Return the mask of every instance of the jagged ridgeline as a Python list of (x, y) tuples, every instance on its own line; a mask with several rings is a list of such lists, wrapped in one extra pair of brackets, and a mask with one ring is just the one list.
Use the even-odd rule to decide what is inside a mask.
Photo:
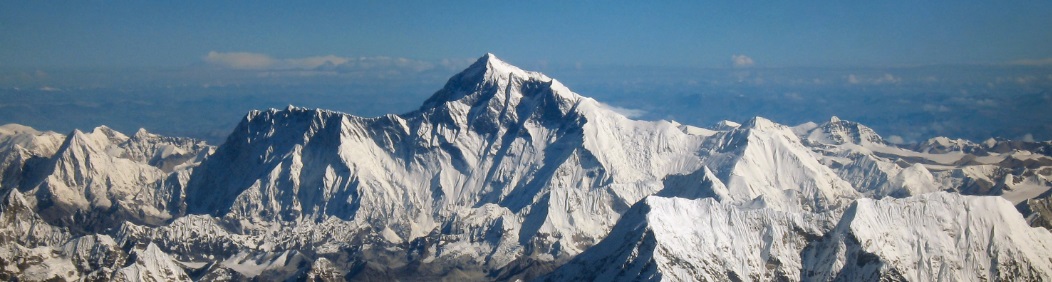
[(141, 130), (130, 137), (107, 127), (65, 135), (14, 125), (0, 126), (0, 279), (35, 280), (493, 280), (925, 280), (1048, 280), (1052, 275), (1052, 235), (1048, 230), (1052, 143), (992, 139), (984, 143), (938, 138), (910, 147), (892, 146), (865, 125), (838, 119), (789, 127), (758, 117), (742, 123), (725, 121), (706, 128), (667, 121), (634, 121), (542, 74), (519, 69), (488, 54), (451, 79), (415, 112), (366, 118), (333, 111), (292, 107), (250, 112), (218, 148), (193, 139), (158, 136)]

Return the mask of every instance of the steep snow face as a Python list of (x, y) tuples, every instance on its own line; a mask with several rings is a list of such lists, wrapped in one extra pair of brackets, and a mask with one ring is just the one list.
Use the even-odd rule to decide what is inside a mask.
[(117, 271), (112, 279), (114, 281), (191, 281), (189, 277), (178, 264), (171, 260), (169, 256), (158, 248), (153, 244), (148, 244), (144, 250), (135, 250), (133, 255), (134, 259), (134, 263)]
[(847, 143), (856, 144), (863, 146), (882, 145), (886, 144), (880, 136), (872, 129), (856, 122), (842, 120), (835, 116), (828, 122), (809, 131), (806, 140), (817, 143), (838, 145)]
[(545, 278), (552, 281), (588, 280), (593, 281), (665, 280), (678, 281), (798, 280), (802, 269), (800, 253), (808, 244), (832, 228), (834, 221), (828, 213), (818, 214), (785, 212), (767, 208), (755, 209), (742, 209), (736, 206), (719, 203), (710, 198), (693, 200), (652, 196), (644, 199), (624, 215), (610, 234), (599, 244), (578, 256)]
[[(488, 54), (450, 81), (418, 110), (404, 115), (363, 118), (335, 112), (294, 108), (249, 113), (223, 146), (196, 169), (187, 187), (187, 213), (226, 216), (248, 229), (272, 221), (321, 220), (332, 217), (373, 227), (392, 243), (404, 243), (438, 232), (485, 232), (492, 228), (507, 236), (493, 238), (466, 233), (446, 234), (471, 245), (467, 252), (501, 266), (524, 254), (547, 260), (571, 256), (599, 240), (631, 204), (660, 190), (665, 175), (691, 173), (702, 168), (697, 152), (705, 136), (688, 135), (669, 122), (646, 122), (629, 120), (591, 99), (576, 95), (559, 82), (538, 73), (522, 71)], [(498, 224), (473, 225), (478, 215), (489, 221), (507, 217)]]
[(0, 277), (7, 279), (31, 281), (58, 280), (108, 280), (114, 268), (123, 264), (124, 254), (111, 238), (104, 235), (90, 235), (71, 239), (70, 234), (63, 229), (50, 225), (35, 213), (31, 203), (27, 201), (18, 190), (12, 189), (7, 191), (0, 203)]
[(688, 199), (713, 198), (719, 201), (728, 200), (730, 192), (724, 183), (707, 167), (703, 167), (703, 169), (687, 175), (671, 175), (666, 177), (663, 184), (664, 188), (654, 195), (665, 197), (674, 197)]
[(0, 204), (0, 238), (3, 243), (16, 243), (27, 247), (52, 246), (60, 244), (71, 237), (68, 233), (61, 229), (48, 225), (36, 212), (32, 202), (26, 200), (25, 196), (15, 189), (11, 189), (6, 191)]
[(17, 146), (30, 152), (37, 155), (49, 156), (55, 152), (61, 144), (65, 137), (61, 134), (49, 131), (45, 132), (38, 131), (30, 127), (16, 124), (7, 124), (0, 127), (0, 148), (9, 148)]
[(806, 210), (821, 211), (845, 206), (853, 199), (859, 196), (851, 185), (838, 177), (832, 170), (818, 162), (811, 152), (788, 127), (757, 117), (740, 127), (714, 137), (709, 156), (705, 161), (725, 183), (729, 192), (728, 197), (724, 202), (761, 207), (769, 207), (780, 210)]
[(106, 210), (114, 206), (114, 199), (120, 200), (132, 197), (149, 184), (163, 178), (164, 173), (158, 169), (126, 159), (122, 159), (111, 155), (111, 145), (118, 144), (127, 140), (127, 136), (105, 127), (100, 127), (89, 133), (85, 133), (78, 130), (74, 131), (51, 160), (51, 166), (53, 170), (35, 190), (44, 190), (39, 193), (47, 196), (38, 198), (41, 214), (55, 218), (78, 211), (87, 212), (94, 209)]
[(903, 199), (888, 199), (884, 200), (860, 199), (846, 211), (836, 228), (820, 242), (804, 253), (805, 279), (827, 280), (834, 279), (869, 281), (880, 279), (918, 281), (979, 281), (1002, 280), (1037, 281), (1052, 277), (1052, 235), (1046, 229), (1029, 227), (1010, 202), (999, 197), (978, 197), (944, 193), (932, 193)]
[(53, 132), (41, 132), (29, 127), (15, 124), (0, 125), (0, 190), (22, 186), (30, 179), (37, 176), (32, 174), (37, 171), (36, 167), (48, 157), (54, 154), (65, 139), (63, 135)]
[(834, 118), (830, 122), (820, 125), (809, 123), (794, 127), (794, 132), (802, 138), (804, 144), (819, 155), (819, 160), (851, 184), (861, 193), (870, 197), (902, 197), (944, 190), (950, 190), (973, 195), (1000, 195), (1016, 204), (1041, 197), (1052, 187), (1052, 158), (1042, 153), (1048, 151), (1048, 142), (1026, 142), (991, 139), (981, 145), (966, 140), (937, 137), (915, 146), (899, 147), (882, 142), (880, 137), (863, 125)]
[[(50, 222), (79, 228), (85, 225), (72, 223), (87, 220), (95, 222), (93, 228), (113, 227), (126, 220), (144, 223), (157, 224), (171, 217), (170, 208), (179, 209), (178, 191), (172, 191), (182, 185), (168, 181), (180, 181), (178, 175), (191, 167), (194, 162), (208, 152), (209, 147), (191, 139), (159, 137), (142, 131), (134, 137), (129, 137), (106, 127), (99, 127), (88, 133), (75, 130), (47, 160), (35, 164), (37, 171), (30, 175), (36, 175), (39, 179), (29, 179), (17, 188), (34, 197), (27, 198), (39, 208), (39, 213)], [(182, 153), (165, 154), (164, 151), (177, 151)], [(94, 214), (100, 214), (102, 218), (94, 218)], [(150, 165), (151, 161), (158, 166)]]
[(206, 155), (210, 153), (213, 148), (202, 141), (190, 138), (174, 137), (163, 136), (147, 132), (145, 129), (139, 129), (135, 134), (116, 146), (120, 149), (117, 157), (133, 160), (138, 163), (144, 163), (158, 168), (165, 172), (169, 173), (200, 161)]
[[(941, 154), (953, 152), (975, 153), (984, 151), (985, 146), (963, 139), (952, 139), (945, 137), (935, 137), (917, 145), (917, 151), (924, 153), (930, 153)], [(993, 143), (989, 145), (992, 147)]]
[(873, 130), (858, 123), (833, 117), (830, 121), (822, 124), (807, 124), (795, 127), (796, 133), (802, 138), (803, 144), (818, 154), (821, 162), (835, 171), (837, 175), (855, 187), (857, 191), (866, 196), (879, 198), (888, 196), (901, 197), (926, 193), (946, 189), (945, 185), (939, 183), (927, 168), (917, 163), (909, 164), (902, 160), (903, 156), (897, 153), (906, 151), (889, 145)]
[(768, 208), (750, 209), (719, 203), (710, 198), (693, 200), (652, 196), (645, 199), (625, 214), (607, 238), (543, 278), (554, 281), (577, 280), (627, 281), (632, 280), (708, 281), (741, 280), (868, 281), (885, 280), (936, 281), (1043, 280), (1050, 276), (1052, 269), (1051, 235), (1046, 229), (1029, 227), (1008, 201), (998, 197), (965, 196), (939, 192), (899, 199), (859, 199), (840, 215), (839, 211), (820, 213), (779, 211)]
[(69, 241), (61, 246), (61, 250), (62, 254), (70, 259), (72, 263), (83, 276), (85, 280), (106, 280), (111, 278), (117, 267), (124, 265), (127, 258), (127, 256), (116, 242), (110, 237), (106, 235), (86, 235)]

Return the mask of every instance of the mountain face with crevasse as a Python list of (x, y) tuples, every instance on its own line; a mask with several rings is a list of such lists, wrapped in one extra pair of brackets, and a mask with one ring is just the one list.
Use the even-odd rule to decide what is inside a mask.
[[(865, 125), (839, 119), (790, 127), (759, 117), (740, 123), (725, 121), (709, 129), (667, 121), (634, 121), (542, 74), (519, 69), (488, 54), (457, 75), (412, 113), (366, 118), (325, 110), (292, 107), (249, 112), (221, 146), (214, 147), (192, 139), (157, 136), (142, 130), (130, 137), (105, 127), (65, 135), (13, 125), (0, 126), (0, 192), (4, 199), (0, 206), (0, 278), (27, 280), (353, 280), (855, 280), (859, 279), (932, 280), (1047, 279), (1052, 276), (1052, 237), (1048, 230), (1052, 161), (1041, 149), (1048, 144), (993, 139), (980, 145), (960, 140), (954, 146), (933, 138), (923, 149), (890, 145)], [(890, 228), (895, 222), (913, 222), (907, 229)]]

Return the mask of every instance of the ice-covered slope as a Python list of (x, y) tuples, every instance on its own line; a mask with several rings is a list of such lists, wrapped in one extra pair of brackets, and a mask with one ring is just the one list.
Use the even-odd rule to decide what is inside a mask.
[(35, 211), (35, 207), (23, 194), (11, 188), (2, 194), (3, 198), (0, 202), (0, 240), (5, 243), (15, 243), (30, 247), (59, 245), (71, 236), (64, 230), (48, 225)]
[(64, 229), (52, 226), (35, 213), (32, 203), (26, 200), (23, 195), (14, 189), (9, 189), (0, 202), (0, 279), (29, 281), (62, 280), (68, 281), (81, 279), (95, 281), (108, 279), (114, 268), (123, 264), (123, 251), (106, 235), (90, 235), (74, 238)]
[(0, 125), (0, 191), (6, 188), (12, 188), (22, 186), (26, 180), (35, 177), (34, 172), (40, 169), (33, 169), (41, 162), (56, 152), (66, 136), (53, 132), (41, 132), (29, 127), (16, 124)]
[(7, 124), (0, 127), (0, 148), (10, 148), (16, 146), (38, 155), (51, 155), (57, 150), (64, 138), (63, 135), (51, 131), (42, 132), (26, 126), (15, 124)]
[(705, 162), (727, 186), (728, 196), (724, 202), (761, 207), (770, 207), (781, 210), (811, 210), (818, 211), (843, 207), (853, 199), (859, 196), (852, 186), (838, 177), (831, 169), (819, 163), (808, 148), (803, 146), (797, 136), (787, 127), (757, 116), (745, 124), (724, 133), (715, 136), (711, 141), (709, 155)]
[(919, 163), (912, 163), (902, 160), (904, 156), (895, 154), (908, 151), (891, 146), (885, 142), (876, 132), (862, 124), (833, 117), (829, 121), (822, 124), (806, 124), (793, 128), (802, 139), (803, 143), (817, 153), (820, 161), (831, 168), (843, 179), (847, 181), (861, 193), (871, 197), (895, 196), (900, 197), (926, 193), (946, 189), (945, 185), (938, 183), (928, 169)]
[(652, 196), (645, 199), (625, 214), (608, 237), (543, 279), (553, 281), (628, 281), (651, 280), (686, 281), (723, 281), (798, 280), (801, 273), (802, 261), (799, 253), (810, 243), (831, 228), (834, 221), (828, 213), (818, 214), (785, 212), (768, 208), (746, 209), (717, 202), (710, 198), (693, 200)]
[[(686, 174), (700, 169), (700, 160), (696, 153), (703, 137), (686, 134), (671, 123), (632, 121), (610, 110), (592, 99), (581, 97), (549, 77), (513, 67), (488, 54), (451, 80), (418, 110), (407, 114), (365, 118), (329, 111), (294, 108), (249, 113), (226, 142), (194, 172), (187, 190), (187, 212), (230, 217), (248, 227), (273, 221), (320, 220), (332, 217), (372, 227), (351, 232), (379, 232), (391, 244), (400, 244), (443, 231), (466, 256), (483, 257), (491, 267), (499, 267), (525, 255), (547, 260), (574, 255), (604, 236), (622, 212), (641, 198), (660, 190), (665, 175)], [(472, 235), (476, 232), (502, 234), (495, 238)]]
[(70, 259), (71, 263), (75, 266), (84, 279), (93, 281), (106, 280), (110, 279), (120, 266), (125, 265), (128, 256), (120, 246), (110, 237), (106, 235), (86, 235), (70, 240), (61, 246), (61, 253)]
[(898, 146), (886, 143), (871, 129), (855, 122), (834, 118), (823, 124), (806, 123), (793, 128), (805, 145), (818, 154), (819, 160), (865, 195), (877, 198), (889, 196), (902, 197), (945, 190), (972, 195), (999, 195), (1018, 205), (1018, 209), (1035, 225), (1050, 227), (1046, 218), (1050, 216), (1042, 206), (1052, 187), (1052, 158), (1047, 155), (1050, 142), (1026, 142), (992, 138), (980, 144), (965, 140), (937, 137), (917, 145)]
[(870, 128), (856, 122), (842, 120), (835, 116), (827, 122), (806, 133), (806, 140), (812, 142), (826, 144), (857, 144), (862, 146), (885, 145), (883, 138)]
[(94, 229), (113, 227), (127, 220), (143, 223), (158, 224), (172, 217), (172, 211), (178, 212), (181, 201), (180, 180), (197, 158), (203, 157), (211, 149), (204, 144), (191, 139), (161, 137), (141, 131), (132, 138), (104, 126), (89, 132), (75, 131), (67, 137), (61, 146), (39, 169), (44, 173), (38, 184), (31, 184), (18, 188), (35, 197), (30, 198), (39, 208), (38, 212), (52, 223), (70, 226), (76, 229), (90, 226)]
[(749, 209), (719, 203), (712, 199), (687, 200), (674, 198), (648, 197), (625, 214), (608, 237), (543, 279), (555, 281), (582, 280), (616, 281), (647, 280), (690, 281), (754, 281), (758, 280), (811, 281), (875, 281), (879, 280), (934, 281), (987, 281), (991, 280), (1038, 281), (1052, 277), (1052, 235), (1046, 229), (1029, 227), (1008, 201), (998, 197), (980, 197), (941, 193), (932, 193), (900, 199), (859, 199), (847, 209), (836, 223), (840, 211), (820, 213), (779, 211), (767, 208)]
[(1029, 227), (1009, 201), (999, 197), (981, 197), (942, 193), (933, 193), (902, 199), (888, 199), (884, 200), (860, 199), (846, 211), (836, 228), (819, 243), (815, 244), (802, 254), (805, 259), (805, 279), (859, 281), (880, 279), (918, 281), (1041, 281), (1052, 277), (1052, 236), (1047, 229)]
[(135, 262), (117, 271), (111, 281), (191, 281), (189, 277), (178, 264), (171, 260), (169, 256), (158, 248), (153, 244), (148, 244), (144, 250), (135, 250), (133, 257)]

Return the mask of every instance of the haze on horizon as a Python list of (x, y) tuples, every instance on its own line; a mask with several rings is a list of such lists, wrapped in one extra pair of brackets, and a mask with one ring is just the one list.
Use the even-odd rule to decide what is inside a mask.
[(758, 114), (786, 124), (825, 120), (834, 115), (864, 123), (903, 142), (916, 142), (938, 135), (972, 139), (992, 137), (1052, 139), (1052, 34), (1045, 29), (1052, 24), (1052, 2), (1010, 1), (843, 3), (800, 2), (770, 3), (756, 1), (727, 3), (559, 2), (496, 3), (480, 1), (448, 3), (397, 1), (303, 3), (255, 2), (77, 2), (4, 1), (0, 9), (0, 123), (19, 123), (60, 132), (106, 124), (129, 133), (142, 126), (154, 132), (205, 138), (218, 143), (247, 110), (294, 105), (332, 109), (366, 116), (411, 111), (457, 72), (488, 51), (524, 69), (545, 72), (581, 94), (621, 108), (630, 116), (645, 119), (670, 119), (704, 126), (722, 119), (742, 120)]

